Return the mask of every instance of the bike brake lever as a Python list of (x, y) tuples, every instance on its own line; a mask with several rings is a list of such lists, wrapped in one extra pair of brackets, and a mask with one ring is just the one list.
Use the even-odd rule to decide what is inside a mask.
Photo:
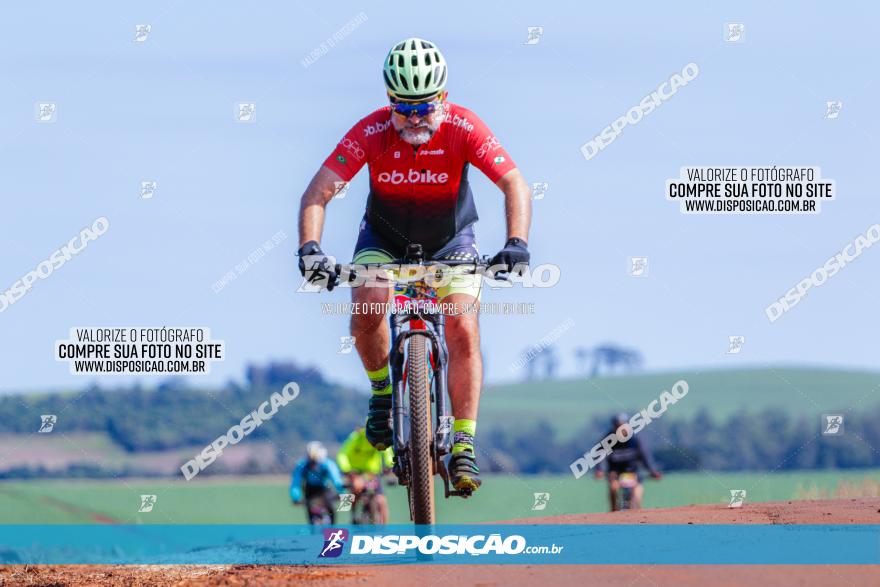
[[(333, 275), (332, 279), (328, 279), (327, 291), (331, 291), (342, 282), (342, 265), (337, 263), (333, 267)], [(357, 277), (356, 271), (350, 270), (346, 276), (345, 283), (352, 283)]]
[(341, 265), (336, 263), (333, 268), (334, 273), (332, 279), (329, 280), (328, 287), (328, 291), (332, 291), (333, 288), (339, 285), (340, 281)]
[(488, 271), (488, 266), (486, 271), (484, 272), (484, 276), (494, 281), (509, 281), (510, 271), (504, 271), (500, 270), (493, 272)]
[(492, 265), (491, 264), (491, 257), (487, 255), (483, 255), (481, 258), (481, 263), (485, 265), (485, 269), (482, 274), (492, 280), (503, 281), (508, 281), (510, 273), (509, 271), (502, 271), (490, 272), (489, 269)]
[[(334, 267), (334, 271), (336, 275), (335, 282), (335, 286), (342, 282), (343, 268), (342, 264), (336, 264)], [(348, 269), (348, 271), (345, 277), (345, 284), (351, 283), (357, 280), (358, 274), (356, 270), (352, 269)]]

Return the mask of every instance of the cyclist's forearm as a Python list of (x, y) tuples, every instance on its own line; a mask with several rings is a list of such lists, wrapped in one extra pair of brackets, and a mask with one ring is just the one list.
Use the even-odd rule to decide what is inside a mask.
[(527, 182), (518, 169), (513, 169), (503, 176), (496, 184), (501, 189), (505, 196), (505, 205), (507, 229), (507, 239), (516, 237), (528, 242), (528, 233), (531, 220), (531, 192)]
[(312, 179), (301, 199), (299, 218), (299, 245), (301, 246), (307, 242), (312, 241), (320, 242), (327, 203), (332, 199), (336, 191), (337, 182), (342, 180), (336, 173), (326, 167), (322, 166)]
[(341, 473), (346, 474), (350, 472), (352, 468), (350, 460), (346, 454), (340, 453), (337, 457), (337, 464)]
[(657, 468), (652, 455), (650, 451), (641, 440), (637, 438), (635, 441), (639, 450), (639, 454), (646, 468), (653, 474), (658, 472)]

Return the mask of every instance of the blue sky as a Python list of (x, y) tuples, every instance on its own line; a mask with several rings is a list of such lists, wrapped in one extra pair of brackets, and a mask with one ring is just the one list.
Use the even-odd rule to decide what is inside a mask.
[[(877, 136), (876, 7), (809, 3), (685, 3), (620, 7), (579, 3), (501, 3), (439, 4), (430, 17), (399, 15), (400, 3), (269, 3), (257, 5), (208, 3), (92, 3), (88, 9), (56, 2), (6, 7), (0, 46), (0, 164), (3, 211), (0, 215), (0, 292), (7, 288), (98, 216), (111, 220), (109, 232), (0, 314), (0, 390), (37, 390), (130, 379), (75, 377), (53, 357), (53, 344), (75, 326), (208, 326), (227, 346), (227, 359), (201, 380), (213, 384), (241, 376), (245, 362), (292, 358), (318, 365), (338, 381), (364, 383), (357, 356), (336, 354), (348, 319), (321, 315), (320, 302), (347, 301), (346, 293), (297, 295), (296, 224), (299, 197), (320, 163), (347, 128), (385, 100), (379, 65), (391, 44), (414, 34), (437, 42), (449, 63), (449, 98), (481, 115), (531, 182), (549, 182), (547, 197), (535, 203), (530, 245), (534, 262), (560, 264), (563, 277), (556, 288), (484, 293), (484, 301), (534, 301), (532, 316), (484, 316), (481, 326), (490, 382), (511, 379), (508, 367), (522, 350), (571, 318), (575, 325), (558, 339), (564, 374), (574, 374), (573, 348), (611, 341), (641, 349), (649, 369), (792, 363), (874, 369), (878, 356), (876, 304), (880, 250), (870, 249), (772, 325), (763, 314), (766, 307), (879, 219), (876, 186)], [(664, 182), (685, 165), (815, 165), (837, 182), (839, 196), (815, 216), (686, 216), (664, 198)], [(689, 62), (698, 63), (701, 75), (589, 162), (578, 148)], [(363, 170), (344, 199), (331, 202), (322, 246), (347, 261), (365, 201), (367, 181)], [(501, 193), (474, 169), (472, 177), (481, 220), (476, 229), (482, 253), (495, 253), (505, 239)], [(281, 229), (289, 238), (217, 294), (211, 285)], [(308, 68), (300, 61), (360, 12), (367, 20)], [(57, 103), (57, 122), (42, 125), (33, 120), (35, 102)], [(237, 102), (257, 103), (256, 123), (238, 124), (232, 115)], [(635, 279), (626, 273), (629, 256), (648, 256), (649, 276)], [(723, 42), (726, 22), (745, 23), (743, 43)], [(747, 337), (741, 355), (725, 355), (729, 334)], [(826, 99), (844, 102), (838, 120), (823, 120)], [(541, 43), (524, 46), (529, 25), (545, 27)], [(136, 23), (153, 27), (145, 43), (132, 43)], [(139, 199), (140, 182), (157, 181), (155, 197)]]

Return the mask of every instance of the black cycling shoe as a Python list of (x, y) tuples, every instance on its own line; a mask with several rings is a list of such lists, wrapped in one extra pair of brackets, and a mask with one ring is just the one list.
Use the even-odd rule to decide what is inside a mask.
[(463, 452), (454, 453), (450, 458), (448, 467), (453, 487), (457, 491), (461, 491), (464, 497), (468, 497), (474, 491), (480, 487), (481, 483), (479, 476), (479, 469), (476, 462), (475, 453), (468, 451), (461, 451)]
[(369, 401), (369, 410), (365, 428), (365, 434), (368, 442), (378, 450), (384, 450), (393, 445), (393, 440), (391, 424), (391, 417), (392, 399), (390, 394), (386, 395), (373, 395)]

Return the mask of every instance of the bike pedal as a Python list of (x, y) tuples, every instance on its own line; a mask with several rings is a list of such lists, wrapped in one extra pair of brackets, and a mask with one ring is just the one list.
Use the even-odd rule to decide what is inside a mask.
[(450, 495), (454, 496), (458, 496), (466, 499), (472, 496), (474, 490), (467, 488), (462, 489), (450, 491)]

